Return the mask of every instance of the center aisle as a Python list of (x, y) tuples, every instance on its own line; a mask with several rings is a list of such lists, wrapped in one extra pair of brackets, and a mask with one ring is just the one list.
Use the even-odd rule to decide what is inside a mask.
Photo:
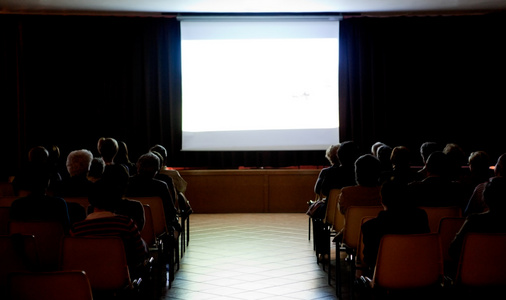
[(268, 300), (281, 299), (335, 299), (335, 288), (327, 284), (327, 274), (316, 262), (312, 241), (308, 241), (308, 217), (304, 214), (273, 214), (191, 214), (190, 219), (190, 241), (175, 277), (172, 287), (161, 299), (182, 299), (186, 300), (207, 299), (264, 299)]

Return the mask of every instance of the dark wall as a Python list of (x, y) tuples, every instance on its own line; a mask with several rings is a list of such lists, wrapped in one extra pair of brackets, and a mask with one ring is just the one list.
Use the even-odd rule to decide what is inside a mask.
[[(0, 171), (1, 176), (13, 175), (26, 159), (27, 150), (38, 144), (60, 146), (64, 158), (69, 151), (86, 147), (96, 153), (96, 142), (100, 136), (112, 136), (127, 143), (133, 161), (157, 142), (162, 144), (168, 149), (171, 166), (203, 168), (274, 167), (305, 165), (327, 165), (323, 151), (239, 152), (181, 152), (181, 111), (179, 25), (175, 19), (163, 18), (70, 16), (30, 16), (0, 15), (0, 131), (3, 140), (0, 154), (3, 159)], [(502, 13), (482, 16), (361, 18), (346, 19), (341, 22), (340, 79), (340, 108), (341, 136), (343, 140), (355, 140), (364, 152), (368, 152), (371, 144), (379, 140), (394, 146), (405, 145), (413, 149), (415, 161), (419, 145), (427, 139), (442, 143), (453, 142), (462, 145), (465, 151), (486, 150), (495, 155), (506, 151), (506, 143), (501, 135), (505, 129), (500, 103), (505, 99), (506, 65), (506, 49), (502, 42), (506, 29), (506, 19)]]
[(417, 153), (419, 146), (426, 141), (434, 141), (442, 144), (457, 143), (468, 153), (478, 150), (486, 150), (495, 158), (506, 151), (506, 141), (501, 135), (506, 129), (502, 114), (502, 104), (506, 97), (506, 45), (502, 41), (506, 31), (506, 19), (503, 13), (478, 16), (368, 18), (355, 18), (343, 20), (340, 27), (341, 41), (340, 58), (340, 114), (343, 127), (342, 138), (355, 140), (364, 148), (379, 140), (392, 146), (405, 145)]

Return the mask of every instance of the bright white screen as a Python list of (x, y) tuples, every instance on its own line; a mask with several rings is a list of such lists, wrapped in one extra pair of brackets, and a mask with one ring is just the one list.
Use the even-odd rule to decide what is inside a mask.
[(224, 22), (182, 21), (181, 25), (183, 117), (183, 150), (323, 150), (339, 141), (338, 130), (338, 22), (322, 21), (278, 21)]

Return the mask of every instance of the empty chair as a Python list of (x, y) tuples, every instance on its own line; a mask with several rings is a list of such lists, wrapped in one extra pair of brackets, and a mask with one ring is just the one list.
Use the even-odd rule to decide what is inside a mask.
[(430, 229), (432, 233), (437, 233), (439, 228), (440, 220), (444, 217), (461, 217), (462, 215), (461, 209), (458, 207), (419, 207), (427, 212), (429, 224)]
[(496, 287), (503, 288), (506, 286), (506, 278), (504, 275), (506, 268), (506, 233), (468, 233), (465, 238), (461, 253), (455, 283), (461, 287), (476, 288), (492, 288)]
[(61, 246), (61, 241), (65, 234), (62, 223), (55, 221), (10, 221), (9, 226), (9, 234), (19, 234), (32, 235), (35, 237), (40, 266), (41, 270), (50, 271), (56, 271), (58, 267), (60, 244)]
[(8, 281), (9, 285), (9, 290), (10, 300), (92, 300), (93, 298), (90, 283), (84, 271), (74, 271), (35, 272), (17, 272), (10, 274)]
[(118, 237), (64, 237), (62, 244), (60, 270), (68, 271), (71, 270), (83, 270), (87, 275), (94, 295), (101, 296), (106, 295), (108, 296), (123, 292), (132, 292), (135, 288), (136, 282), (131, 280), (125, 251), (122, 239)]
[(389, 293), (414, 291), (417, 296), (424, 290), (432, 292), (436, 289), (441, 289), (443, 280), (443, 265), (442, 254), (438, 235), (433, 233), (427, 233), (429, 234), (385, 235), (381, 241), (376, 264), (372, 280), (368, 280), (370, 286), (378, 292), (389, 292)]
[(453, 240), (465, 221), (465, 217), (443, 217), (440, 222), (438, 233), (440, 240), (442, 250), (443, 258), (445, 265), (445, 274), (450, 277), (454, 277), (457, 265), (458, 262), (454, 261), (449, 254), (450, 245)]

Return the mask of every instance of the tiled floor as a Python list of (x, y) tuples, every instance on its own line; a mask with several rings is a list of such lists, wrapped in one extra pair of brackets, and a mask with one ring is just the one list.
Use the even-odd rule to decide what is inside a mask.
[(160, 299), (183, 299), (187, 300), (206, 299), (263, 299), (267, 300), (284, 299), (336, 299), (334, 283), (330, 286), (327, 281), (327, 273), (316, 262), (312, 241), (308, 241), (308, 217), (304, 214), (193, 214), (190, 218), (190, 243), (185, 253), (171, 289)]

